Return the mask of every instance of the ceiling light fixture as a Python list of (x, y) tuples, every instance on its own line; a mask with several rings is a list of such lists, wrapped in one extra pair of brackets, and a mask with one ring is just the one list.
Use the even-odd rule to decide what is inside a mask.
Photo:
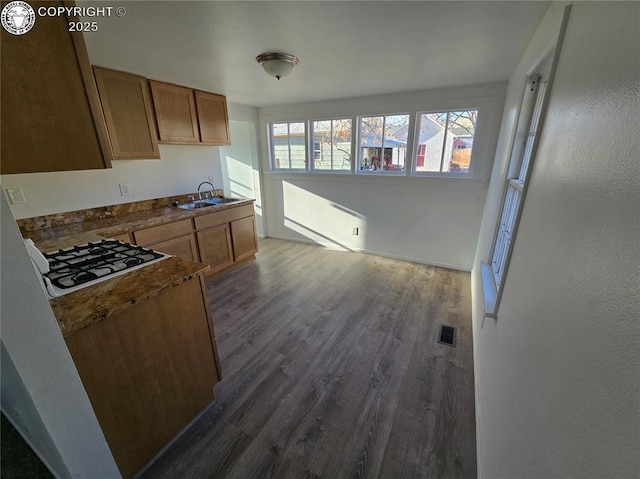
[(292, 70), (294, 66), (298, 64), (299, 60), (296, 56), (284, 53), (264, 53), (256, 56), (256, 61), (261, 64), (266, 73), (273, 76), (279, 80), (280, 78), (288, 75)]

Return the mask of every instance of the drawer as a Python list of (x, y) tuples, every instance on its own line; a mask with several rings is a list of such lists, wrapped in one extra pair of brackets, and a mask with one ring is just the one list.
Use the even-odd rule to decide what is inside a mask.
[(163, 241), (184, 235), (191, 234), (193, 230), (191, 219), (187, 219), (136, 231), (133, 234), (136, 245), (144, 246)]
[(121, 233), (123, 234), (118, 234), (104, 235), (106, 239), (107, 238), (108, 238), (128, 243), (131, 243), (131, 239), (129, 233)]
[(195, 226), (197, 230), (228, 223), (234, 220), (254, 215), (254, 209), (253, 204), (249, 204), (227, 209), (205, 215), (195, 217)]

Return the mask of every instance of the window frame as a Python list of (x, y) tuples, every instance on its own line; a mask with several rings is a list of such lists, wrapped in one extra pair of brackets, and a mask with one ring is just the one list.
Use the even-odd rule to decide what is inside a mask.
[[(308, 172), (309, 168), (308, 127), (308, 122), (304, 120), (288, 120), (284, 121), (277, 121), (269, 122), (267, 130), (269, 149), (270, 156), (269, 160), (270, 170), (278, 172)], [(305, 164), (304, 168), (291, 168), (291, 145), (290, 140), (291, 138), (290, 125), (300, 123), (304, 125), (303, 141), (304, 151), (304, 160)], [(273, 132), (273, 126), (277, 124), (287, 124), (287, 133), (289, 156), (289, 168), (276, 167), (275, 142), (275, 138)]]
[[(337, 116), (335, 117), (317, 119), (319, 118), (313, 118), (307, 121), (308, 123), (307, 130), (309, 138), (308, 139), (311, 145), (315, 145), (315, 132), (314, 123), (319, 122), (331, 122), (331, 134), (333, 131), (333, 122), (340, 120), (349, 120), (351, 124), (350, 155), (350, 165), (349, 169), (333, 170), (335, 169), (319, 169), (315, 167), (315, 160), (312, 156), (308, 158), (308, 166), (307, 173), (347, 175), (349, 174), (353, 174), (354, 166), (354, 153), (355, 137), (353, 129), (353, 126), (356, 120), (354, 117), (348, 116)], [(333, 136), (332, 138), (331, 144), (333, 149)], [(314, 156), (315, 150), (310, 153)]]
[[(271, 175), (280, 173), (298, 176), (303, 173), (328, 179), (333, 176), (370, 178), (379, 177), (383, 179), (398, 178), (414, 179), (418, 181), (432, 181), (425, 178), (436, 178), (460, 181), (488, 181), (490, 173), (491, 161), (498, 135), (500, 105), (498, 104), (500, 96), (504, 94), (504, 88), (500, 89), (497, 85), (492, 84), (485, 87), (482, 95), (468, 95), (465, 89), (460, 95), (452, 94), (442, 98), (430, 95), (420, 98), (419, 91), (410, 95), (416, 97), (408, 101), (401, 96), (396, 100), (382, 103), (374, 108), (362, 101), (349, 102), (344, 105), (336, 104), (319, 105), (313, 112), (306, 107), (299, 111), (286, 111), (281, 109), (258, 114), (260, 134), (264, 138), (262, 167), (264, 173)], [(476, 123), (473, 158), (473, 162), (467, 174), (461, 172), (414, 175), (412, 170), (415, 159), (414, 135), (417, 112), (460, 111), (465, 110), (481, 110), (480, 120)], [(404, 155), (403, 169), (372, 171), (360, 170), (360, 158), (364, 156), (360, 150), (360, 123), (362, 117), (379, 116), (389, 117), (395, 115), (408, 115), (408, 127), (406, 135), (402, 131), (402, 141), (406, 141), (406, 150), (400, 153)], [(313, 158), (312, 121), (350, 119), (352, 123), (352, 171), (342, 170), (314, 169), (311, 160)], [(275, 168), (275, 159), (271, 133), (273, 124), (304, 122), (306, 131), (306, 169)], [(398, 156), (394, 155), (394, 166), (398, 161)], [(393, 144), (389, 148), (397, 148)]]
[[(519, 108), (511, 149), (511, 153), (503, 188), (502, 199), (494, 227), (492, 243), (487, 261), (481, 261), (480, 268), (485, 308), (485, 317), (497, 319), (497, 314), (505, 286), (528, 189), (531, 181), (531, 174), (536, 158), (541, 135), (544, 127), (545, 118), (561, 44), (568, 19), (568, 11), (565, 12), (556, 48), (547, 53), (527, 74)], [(500, 235), (503, 230), (503, 218), (510, 215), (513, 220), (507, 243), (501, 243)], [(500, 272), (493, 271), (497, 251), (501, 258)], [(519, 199), (515, 205), (509, 195), (516, 190)]]
[[(375, 177), (380, 176), (402, 177), (408, 175), (408, 166), (407, 162), (411, 160), (412, 145), (410, 144), (412, 140), (411, 132), (412, 130), (412, 112), (395, 112), (393, 113), (365, 114), (356, 116), (357, 128), (357, 137), (355, 143), (356, 154), (353, 168), (356, 175), (369, 176)], [(361, 122), (363, 118), (378, 117), (383, 117), (382, 132), (382, 144), (380, 149), (384, 151), (384, 130), (386, 117), (395, 116), (402, 116), (406, 115), (408, 120), (407, 127), (407, 141), (405, 147), (404, 168), (397, 171), (383, 170), (366, 170), (359, 168), (362, 162), (361, 129)], [(380, 159), (381, 165), (383, 160)]]
[[(416, 112), (415, 117), (413, 137), (413, 145), (411, 157), (410, 174), (414, 177), (430, 177), (441, 178), (445, 177), (454, 178), (474, 178), (474, 152), (476, 149), (476, 136), (479, 125), (483, 116), (483, 107), (470, 106), (462, 108), (454, 108), (427, 110)], [(469, 167), (466, 172), (438, 171), (418, 171), (417, 167), (418, 154), (422, 115), (437, 114), (447, 113), (446, 125), (449, 123), (449, 114), (452, 112), (460, 112), (463, 111), (477, 111), (476, 124), (474, 128), (473, 141), (473, 145), (469, 163)], [(448, 133), (448, 129), (445, 125), (445, 139), (444, 137), (441, 153), (441, 168), (444, 161), (444, 157), (446, 150), (446, 142)]]

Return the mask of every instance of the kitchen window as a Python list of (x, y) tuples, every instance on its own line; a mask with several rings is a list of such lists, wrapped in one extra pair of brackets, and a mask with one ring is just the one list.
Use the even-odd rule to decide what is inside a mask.
[(417, 125), (414, 143), (416, 145), (413, 166), (413, 175), (426, 175), (451, 173), (465, 175), (469, 173), (471, 163), (474, 139), (478, 115), (478, 109), (424, 113), (418, 114)]
[(352, 119), (335, 119), (331, 120), (312, 121), (313, 151), (312, 170), (319, 171), (351, 171), (352, 141)]
[(271, 124), (270, 135), (270, 139), (272, 151), (272, 169), (277, 170), (306, 170), (306, 130), (304, 122), (287, 122), (285, 123), (275, 123)]
[(410, 114), (393, 114), (387, 115), (360, 117), (359, 122), (359, 173), (397, 173), (405, 170), (405, 164)]

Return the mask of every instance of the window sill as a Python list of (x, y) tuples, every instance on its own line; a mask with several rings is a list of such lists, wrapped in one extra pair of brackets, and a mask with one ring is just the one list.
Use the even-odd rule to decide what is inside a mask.
[(353, 171), (349, 170), (329, 170), (313, 169), (309, 171), (310, 174), (331, 175), (351, 175)]
[(406, 170), (368, 170), (356, 170), (356, 175), (367, 176), (407, 176)]
[(416, 177), (421, 177), (426, 178), (424, 177), (435, 178), (450, 178), (469, 179), (473, 179), (473, 174), (468, 172), (417, 172), (415, 171), (411, 173), (411, 176)]
[(498, 295), (491, 265), (485, 262), (480, 262), (481, 270), (481, 275), (483, 290), (485, 313), (485, 317), (497, 318), (497, 297)]

